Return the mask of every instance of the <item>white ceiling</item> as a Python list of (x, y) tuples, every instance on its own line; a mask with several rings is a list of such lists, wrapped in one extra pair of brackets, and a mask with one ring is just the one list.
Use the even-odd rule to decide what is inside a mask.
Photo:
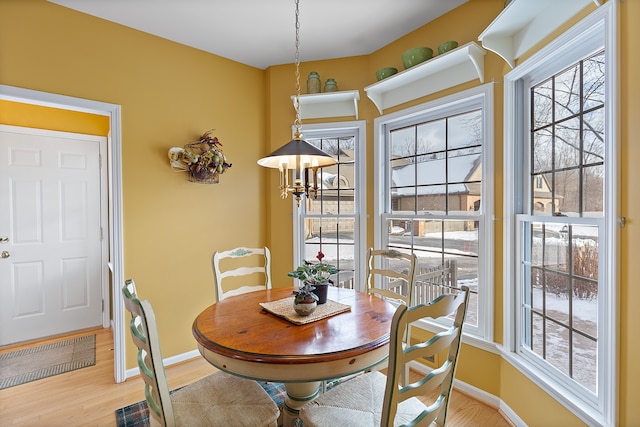
[[(295, 55), (295, 4), (293, 0), (47, 0), (54, 3), (190, 46), (261, 69), (274, 65), (293, 63)], [(300, 0), (300, 62), (369, 54), (464, 3), (469, 0)]]

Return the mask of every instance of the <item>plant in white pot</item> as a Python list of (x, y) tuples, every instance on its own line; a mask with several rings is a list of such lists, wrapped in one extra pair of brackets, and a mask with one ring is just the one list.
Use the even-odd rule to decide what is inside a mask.
[(298, 266), (296, 270), (289, 272), (287, 276), (299, 279), (303, 284), (299, 289), (307, 288), (307, 285), (311, 286), (312, 290), (317, 297), (317, 304), (324, 304), (326, 301), (328, 285), (333, 283), (330, 277), (340, 271), (331, 264), (321, 262), (325, 256), (320, 250), (316, 256), (318, 263), (314, 263), (305, 260), (302, 265)]
[(316, 309), (319, 298), (314, 292), (315, 288), (312, 284), (304, 283), (298, 289), (293, 291), (295, 296), (294, 301), (294, 309), (299, 315), (303, 316), (310, 315)]

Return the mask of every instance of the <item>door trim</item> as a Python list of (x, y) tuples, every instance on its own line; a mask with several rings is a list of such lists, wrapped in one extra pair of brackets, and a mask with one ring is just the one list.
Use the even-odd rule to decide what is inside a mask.
[(125, 355), (124, 305), (120, 286), (124, 281), (123, 238), (122, 187), (121, 110), (120, 105), (49, 93), (4, 85), (0, 85), (0, 99), (75, 111), (85, 112), (109, 117), (110, 123), (110, 130), (107, 139), (107, 163), (109, 230), (109, 267), (111, 271), (112, 279), (111, 287), (113, 300), (112, 310), (110, 310), (108, 295), (105, 301), (103, 316), (107, 315), (107, 324), (109, 312), (113, 311), (114, 363), (114, 378), (116, 383), (125, 382)]

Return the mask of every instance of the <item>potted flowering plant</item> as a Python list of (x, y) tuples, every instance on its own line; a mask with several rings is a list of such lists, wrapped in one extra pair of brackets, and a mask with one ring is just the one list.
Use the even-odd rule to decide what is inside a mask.
[(189, 172), (189, 180), (193, 182), (204, 183), (217, 183), (220, 175), (233, 165), (228, 162), (222, 151), (222, 145), (218, 138), (211, 135), (214, 130), (213, 128), (200, 136), (198, 140), (183, 147), (172, 147), (169, 151), (170, 164), (174, 170)]
[(297, 290), (292, 291), (295, 295), (293, 305), (294, 311), (301, 316), (305, 316), (309, 315), (315, 311), (319, 300), (318, 296), (314, 293), (315, 287), (309, 284), (304, 284)]
[(312, 285), (308, 283), (303, 283), (297, 290), (292, 291), (295, 296), (295, 303), (314, 303), (319, 300), (318, 296), (313, 292), (316, 288)]
[(318, 304), (322, 304), (326, 302), (327, 289), (329, 285), (334, 283), (329, 277), (339, 272), (333, 265), (321, 262), (325, 256), (320, 250), (317, 255), (318, 263), (314, 263), (305, 260), (303, 264), (297, 267), (297, 269), (288, 273), (288, 276), (296, 278), (304, 283), (298, 290), (293, 292), (297, 295), (301, 293), (305, 296), (312, 292), (317, 298)]

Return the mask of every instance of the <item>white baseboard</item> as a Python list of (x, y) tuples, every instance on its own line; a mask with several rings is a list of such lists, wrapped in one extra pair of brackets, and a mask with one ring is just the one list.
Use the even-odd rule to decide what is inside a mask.
[[(173, 356), (163, 359), (163, 363), (165, 367), (168, 366), (198, 357), (202, 357), (198, 350), (193, 350), (188, 352)], [(140, 374), (139, 367), (126, 370), (125, 374), (125, 378), (128, 378), (136, 376)]]
[[(474, 398), (475, 399), (492, 407), (497, 408), (503, 413), (506, 418), (517, 427), (527, 427), (527, 424), (504, 402), (499, 398), (485, 391), (454, 378), (454, 388)], [(410, 368), (422, 373), (429, 373), (432, 369), (421, 363), (413, 361), (410, 364)]]

